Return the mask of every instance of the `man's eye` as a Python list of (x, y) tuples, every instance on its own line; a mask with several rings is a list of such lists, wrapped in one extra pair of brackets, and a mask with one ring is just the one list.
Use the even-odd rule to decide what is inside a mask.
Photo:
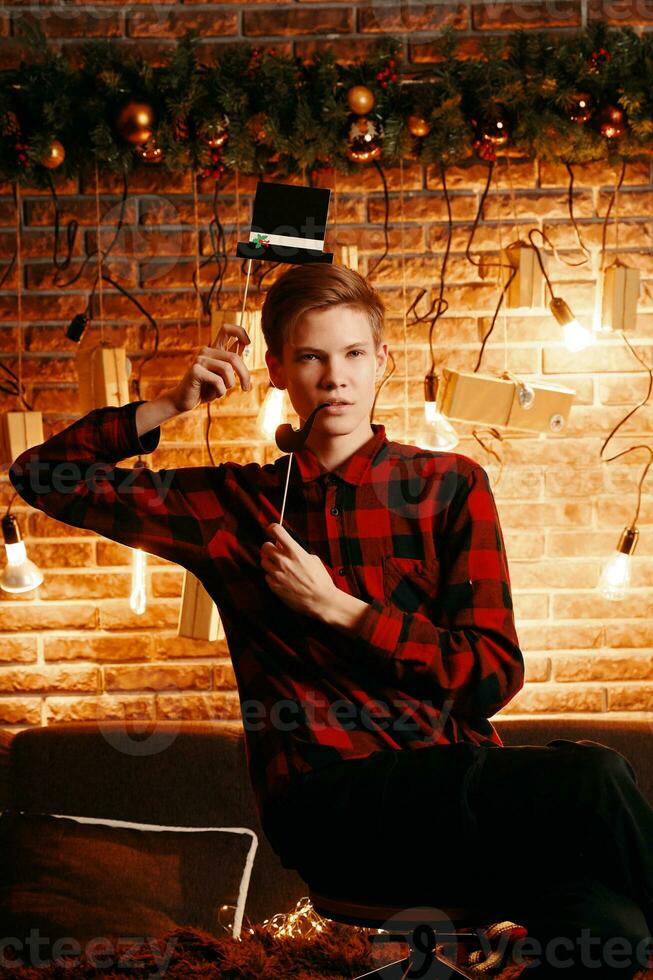
[[(302, 360), (309, 357), (316, 357), (317, 355), (310, 353), (306, 353), (300, 357), (300, 360)], [(353, 350), (348, 353), (351, 354), (359, 354), (364, 355), (365, 352), (361, 350)]]

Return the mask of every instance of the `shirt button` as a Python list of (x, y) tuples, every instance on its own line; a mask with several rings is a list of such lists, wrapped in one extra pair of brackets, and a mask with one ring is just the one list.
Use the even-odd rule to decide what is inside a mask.
[(346, 569), (344, 568), (339, 568), (338, 570), (338, 574), (341, 575), (341, 576), (346, 574)]
[(332, 507), (330, 513), (334, 516), (338, 516), (338, 515), (340, 512), (338, 508), (339, 507)]

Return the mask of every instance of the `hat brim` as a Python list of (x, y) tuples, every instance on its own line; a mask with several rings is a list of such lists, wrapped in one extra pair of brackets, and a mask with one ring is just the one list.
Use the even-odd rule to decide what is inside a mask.
[(319, 262), (324, 263), (333, 263), (333, 253), (317, 250), (300, 248), (295, 246), (284, 246), (273, 244), (258, 246), (252, 242), (238, 242), (236, 253), (237, 257), (291, 264), (299, 264)]

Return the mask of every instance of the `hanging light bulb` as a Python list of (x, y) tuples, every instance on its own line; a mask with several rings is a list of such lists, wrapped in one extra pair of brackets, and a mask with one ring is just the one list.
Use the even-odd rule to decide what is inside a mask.
[(2, 529), (5, 545), (7, 563), (0, 578), (0, 589), (10, 593), (24, 593), (38, 587), (43, 581), (43, 575), (40, 569), (31, 561), (27, 557), (25, 548), (15, 516), (7, 514), (2, 519)]
[(146, 578), (147, 556), (142, 550), (137, 548), (132, 550), (132, 584), (130, 598), (130, 608), (138, 615), (142, 615), (146, 607)]
[(430, 428), (426, 440), (422, 440), (425, 448), (441, 451), (447, 451), (452, 449), (460, 442), (453, 427), (437, 408), (437, 402), (438, 379), (436, 375), (430, 374), (425, 377), (424, 385), (425, 389), (425, 398), (424, 409), (425, 419)]
[(569, 352), (579, 352), (594, 343), (595, 338), (592, 332), (581, 325), (574, 315), (567, 303), (561, 297), (553, 297), (550, 304), (551, 311), (558, 322), (563, 328), (565, 344)]
[(600, 592), (605, 598), (616, 601), (624, 598), (631, 581), (631, 557), (634, 552), (639, 535), (639, 530), (635, 527), (626, 527), (622, 533), (615, 554), (606, 562), (601, 574), (598, 587)]
[(271, 383), (257, 417), (257, 428), (267, 440), (273, 440), (277, 427), (286, 421), (285, 402), (285, 391), (277, 388)]

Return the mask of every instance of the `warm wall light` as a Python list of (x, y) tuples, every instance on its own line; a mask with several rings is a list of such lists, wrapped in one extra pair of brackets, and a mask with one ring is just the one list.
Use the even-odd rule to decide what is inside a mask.
[(146, 579), (147, 557), (142, 550), (137, 548), (132, 550), (132, 572), (130, 602), (131, 609), (138, 615), (143, 614), (146, 608)]
[(15, 516), (7, 514), (2, 519), (2, 531), (4, 539), (7, 563), (0, 578), (0, 588), (9, 593), (25, 593), (38, 587), (43, 581), (43, 575), (40, 569), (31, 561), (27, 558), (25, 546)]
[(426, 439), (421, 440), (422, 445), (427, 448), (439, 451), (447, 451), (452, 449), (458, 444), (459, 440), (454, 428), (437, 408), (437, 396), (439, 381), (436, 375), (430, 374), (425, 377), (424, 384), (425, 395), (424, 410), (425, 420), (429, 427)]
[(595, 339), (592, 332), (580, 324), (566, 302), (560, 297), (554, 296), (550, 303), (550, 308), (557, 321), (563, 328), (566, 348), (571, 352), (578, 352), (593, 344)]
[(601, 330), (609, 331), (631, 330), (635, 324), (640, 287), (640, 270), (617, 261), (605, 269), (603, 274), (602, 299)]
[(615, 553), (606, 563), (602, 571), (599, 582), (598, 589), (605, 598), (616, 601), (623, 599), (630, 585), (631, 577), (631, 558), (634, 552), (639, 535), (639, 531), (635, 526), (624, 528)]
[(285, 391), (270, 384), (270, 385), (260, 409), (257, 418), (257, 429), (266, 439), (270, 440), (274, 439), (277, 427), (286, 421), (285, 400)]

